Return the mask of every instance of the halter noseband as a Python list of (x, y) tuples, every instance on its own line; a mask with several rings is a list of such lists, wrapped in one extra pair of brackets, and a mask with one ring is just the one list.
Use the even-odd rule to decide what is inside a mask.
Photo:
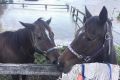
[(53, 47), (49, 49), (46, 51), (42, 51), (47, 54), (52, 51), (58, 49), (58, 47)]
[(108, 48), (108, 53), (110, 56), (111, 48), (111, 43), (112, 37), (109, 31), (108, 32), (109, 27), (108, 26), (108, 22), (107, 24), (107, 31), (105, 35), (105, 40), (102, 46), (96, 53), (91, 56), (87, 56), (84, 54), (78, 54), (71, 46), (70, 44), (68, 47), (68, 48), (72, 53), (73, 54), (80, 60), (84, 60), (82, 61), (87, 62), (91, 61), (91, 59), (96, 57), (99, 53), (100, 51), (104, 49), (105, 45), (105, 41), (106, 43), (108, 40), (109, 50)]
[[(56, 47), (49, 48), (49, 49), (44, 51), (40, 49), (36, 48), (35, 48), (35, 52), (36, 52), (45, 56), (47, 56), (47, 54), (54, 50), (58, 49), (58, 47), (54, 46)], [(31, 41), (35, 42), (35, 39), (33, 31), (32, 33), (31, 31), (32, 39)], [(45, 29), (49, 31), (49, 34), (51, 30), (47, 28)], [(33, 44), (34, 48), (35, 46), (35, 44)], [(54, 35), (53, 32), (52, 34)], [(50, 37), (52, 36), (51, 34)], [(51, 43), (52, 43), (52, 42), (51, 41)]]
[[(43, 56), (47, 56), (47, 54), (48, 54), (52, 51), (58, 49), (58, 47), (54, 47), (50, 48), (48, 50), (44, 51), (43, 51), (39, 49), (35, 48), (35, 51), (39, 53), (39, 54), (45, 55)], [(43, 53), (44, 54), (42, 54), (42, 53)]]
[(87, 62), (91, 60), (91, 57), (89, 56), (85, 56), (84, 54), (84, 56), (77, 53), (71, 46), (70, 44), (68, 47), (68, 49), (80, 60), (85, 60), (83, 61)]

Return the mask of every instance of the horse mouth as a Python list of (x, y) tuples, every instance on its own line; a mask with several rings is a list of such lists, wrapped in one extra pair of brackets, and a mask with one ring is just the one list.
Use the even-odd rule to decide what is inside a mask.
[(87, 37), (86, 39), (89, 41), (95, 41), (96, 39), (96, 37)]
[(69, 68), (64, 68), (63, 73), (67, 74), (68, 73), (71, 71), (72, 67), (67, 67)]
[(69, 73), (72, 68), (72, 66), (65, 67), (59, 66), (57, 66), (58, 70), (59, 71), (66, 74)]

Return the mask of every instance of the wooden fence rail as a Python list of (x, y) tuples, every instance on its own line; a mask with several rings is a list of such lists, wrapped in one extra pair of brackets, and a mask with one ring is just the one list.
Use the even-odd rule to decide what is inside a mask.
[(48, 7), (51, 6), (56, 6), (57, 7), (57, 6), (61, 8), (52, 8), (53, 9), (67, 9), (65, 10), (69, 11), (69, 5), (67, 4), (63, 5), (51, 4), (37, 4), (25, 3), (0, 3), (1, 4), (13, 4), (22, 5), (22, 8), (25, 8), (27, 4), (28, 5), (39, 5), (44, 6), (45, 10), (48, 10)]
[(44, 75), (55, 76), (59, 76), (60, 74), (60, 72), (58, 71), (56, 66), (54, 65), (47, 64), (43, 65), (38, 64), (40, 65), (36, 64), (4, 64), (0, 63), (0, 74), (5, 75), (9, 75), (7, 74), (12, 75), (10, 74), (14, 75), (18, 75), (16, 74), (21, 75)]
[(80, 15), (86, 16), (85, 15), (83, 12), (79, 11), (79, 9), (74, 8), (76, 7), (71, 6), (71, 8), (70, 12), (72, 15), (72, 17), (74, 21), (77, 25), (79, 28), (80, 26), (78, 23), (79, 20), (83, 25), (83, 20), (80, 19), (79, 16)]

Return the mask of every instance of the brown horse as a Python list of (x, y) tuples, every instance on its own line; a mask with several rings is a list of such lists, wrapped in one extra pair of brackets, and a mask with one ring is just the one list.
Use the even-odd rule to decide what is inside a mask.
[(77, 64), (86, 63), (96, 62), (105, 63), (109, 63), (116, 64), (116, 55), (115, 50), (113, 46), (113, 38), (111, 29), (112, 25), (111, 21), (108, 19), (108, 15), (107, 10), (104, 6), (99, 15), (100, 16), (92, 16), (90, 12), (89, 12), (87, 8), (85, 8), (86, 12), (86, 15), (84, 19), (84, 23), (82, 31), (81, 31), (77, 34), (75, 38), (72, 42), (66, 49), (63, 53), (64, 54), (60, 56), (58, 62), (58, 69), (63, 72), (69, 72), (73, 65)]
[[(54, 38), (54, 34), (49, 26), (49, 24), (51, 21), (51, 19), (50, 19), (46, 21), (43, 21), (40, 17), (38, 20), (33, 23), (26, 23), (20, 22), (24, 27), (25, 25), (25, 28), (18, 30), (14, 32), (10, 31), (6, 31), (6, 32), (0, 34), (0, 62), (3, 63), (33, 63), (34, 61), (34, 52), (37, 52), (44, 55), (49, 59), (51, 63), (56, 64), (57, 60), (59, 55), (57, 49), (55, 47)], [(19, 80), (18, 76), (12, 76), (13, 80)], [(26, 77), (24, 76), (22, 76), (22, 80), (25, 80)]]

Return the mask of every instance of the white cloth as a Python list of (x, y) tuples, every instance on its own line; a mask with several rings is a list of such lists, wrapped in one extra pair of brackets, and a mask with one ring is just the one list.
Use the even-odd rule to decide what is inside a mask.
[[(114, 65), (110, 64), (110, 67), (106, 64), (100, 63), (87, 63), (89, 64), (84, 64), (85, 66), (85, 73), (84, 73), (86, 78), (85, 79), (85, 80), (118, 80), (119, 78), (119, 66), (118, 65)], [(77, 64), (74, 66), (73, 67), (69, 73), (65, 74), (63, 72), (62, 76), (63, 77), (59, 79), (62, 80), (77, 80), (78, 74), (82, 74), (82, 68), (81, 64)], [(110, 73), (111, 75), (111, 79), (110, 78)], [(110, 69), (111, 70), (111, 74), (110, 72)], [(111, 67), (111, 69), (109, 68)]]

